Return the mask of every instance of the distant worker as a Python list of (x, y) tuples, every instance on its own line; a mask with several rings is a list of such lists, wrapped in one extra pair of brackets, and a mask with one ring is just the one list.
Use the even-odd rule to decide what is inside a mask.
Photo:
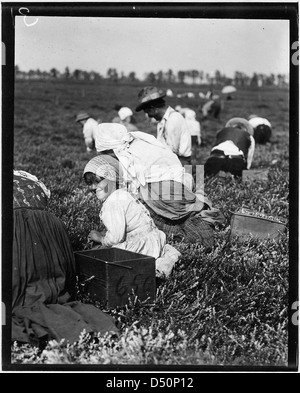
[(200, 123), (196, 118), (196, 112), (193, 110), (187, 107), (183, 108), (179, 105), (178, 104), (175, 108), (178, 112), (182, 114), (186, 121), (186, 123), (191, 135), (192, 147), (195, 146), (200, 146), (201, 144), (201, 128)]
[(220, 99), (218, 95), (210, 95), (210, 97), (208, 101), (203, 105), (202, 110), (203, 119), (206, 119), (209, 115), (216, 119), (219, 119), (220, 114), (222, 106), (221, 105)]
[(84, 112), (80, 112), (77, 116), (75, 121), (81, 125), (82, 126), (83, 134), (84, 139), (86, 147), (86, 151), (90, 153), (91, 152), (96, 149), (95, 148), (95, 136), (98, 128), (99, 122), (92, 118), (88, 113)]
[(205, 96), (206, 99), (212, 99), (213, 95), (213, 92), (210, 90), (208, 90)]
[(270, 140), (272, 133), (272, 127), (270, 122), (265, 118), (260, 117), (254, 114), (253, 114), (249, 116), (248, 120), (254, 130), (254, 136), (253, 134), (256, 143), (259, 144), (265, 144), (270, 141)]
[[(112, 119), (112, 121), (110, 122), (115, 123), (120, 123), (121, 121), (121, 120), (118, 114)], [(118, 112), (122, 107), (122, 105), (118, 104), (116, 104), (114, 108), (114, 110)]]
[(120, 121), (119, 123), (124, 125), (127, 129), (130, 132), (135, 131), (139, 130), (138, 129), (132, 122), (133, 113), (131, 109), (127, 107), (121, 107), (118, 112), (118, 114)]
[(221, 171), (228, 172), (236, 176), (241, 176), (243, 170), (250, 169), (254, 153), (255, 145), (255, 141), (253, 137), (253, 128), (246, 119), (238, 118), (232, 118), (216, 135), (216, 141), (204, 166), (205, 175), (214, 175)]
[(157, 139), (161, 142), (169, 147), (178, 157), (182, 165), (191, 165), (191, 136), (186, 124), (184, 117), (178, 112), (170, 106), (167, 105), (165, 99), (166, 93), (152, 86), (143, 88), (138, 94), (139, 104), (136, 108), (137, 112), (142, 110), (147, 114), (149, 118), (153, 118), (158, 121), (157, 128)]
[(171, 89), (167, 89), (166, 94), (168, 97), (174, 97), (174, 94), (172, 90)]
[(184, 118), (185, 112), (190, 110), (190, 108), (186, 107), (182, 108), (180, 105), (176, 105), (175, 108), (176, 112), (177, 110)]
[(191, 135), (192, 146), (200, 146), (201, 144), (201, 128), (200, 123), (196, 118), (196, 113), (194, 110), (188, 109), (190, 110), (185, 111), (184, 116), (189, 130)]

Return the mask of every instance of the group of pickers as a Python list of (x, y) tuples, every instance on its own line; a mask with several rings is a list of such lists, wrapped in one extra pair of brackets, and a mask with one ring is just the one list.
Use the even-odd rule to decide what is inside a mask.
[[(174, 109), (166, 104), (165, 93), (154, 87), (146, 87), (138, 93), (136, 111), (143, 110), (149, 119), (157, 121), (157, 137), (138, 130), (130, 120), (133, 114), (129, 107), (118, 108), (118, 117), (107, 123), (92, 118), (86, 113), (79, 113), (75, 120), (83, 125), (83, 132), (89, 159), (82, 168), (84, 183), (95, 196), (87, 201), (99, 207), (99, 218), (105, 230), (91, 230), (87, 235), (85, 248), (101, 249), (113, 247), (126, 251), (149, 256), (155, 259), (155, 275), (161, 279), (168, 279), (181, 255), (178, 243), (183, 242), (201, 245), (201, 253), (213, 251), (215, 239), (214, 230), (219, 226), (224, 226), (226, 220), (221, 211), (212, 205), (201, 185), (186, 168), (192, 167), (192, 146), (201, 144), (200, 126), (193, 111), (186, 108)], [(47, 207), (51, 192), (35, 175), (15, 168), (13, 182), (14, 225), (12, 275), (12, 340), (44, 347), (45, 343), (51, 339), (73, 342), (78, 340), (81, 332), (94, 333), (118, 332), (115, 319), (91, 304), (81, 302), (76, 297), (76, 278), (77, 274), (70, 235), (60, 218), (51, 213)], [(238, 118), (231, 119), (216, 135), (216, 141), (204, 166), (207, 176), (223, 170), (238, 176), (243, 169), (250, 168), (255, 144), (267, 142), (271, 135), (271, 125), (264, 119), (253, 116), (249, 120)], [(98, 277), (99, 281), (104, 281), (107, 277)], [(82, 211), (82, 220), (87, 219)], [(42, 177), (47, 181), (47, 173)]]
[[(112, 201), (109, 182), (118, 182), (118, 186), (112, 184), (113, 195), (125, 195), (119, 190), (127, 190), (131, 196), (126, 194), (130, 201), (132, 196), (144, 205), (155, 226), (165, 234), (167, 239), (183, 240), (189, 242), (198, 242), (208, 249), (212, 249), (214, 242), (213, 230), (216, 226), (224, 224), (225, 218), (221, 211), (214, 207), (204, 191), (204, 176), (213, 176), (221, 171), (236, 176), (241, 176), (244, 170), (250, 169), (256, 143), (265, 143), (270, 140), (272, 132), (270, 122), (252, 114), (248, 120), (238, 117), (232, 118), (216, 133), (216, 139), (209, 156), (204, 163), (204, 171), (197, 169), (203, 166), (195, 163), (194, 146), (201, 146), (201, 132), (200, 123), (196, 118), (196, 111), (178, 106), (173, 108), (166, 103), (166, 92), (149, 85), (138, 92), (136, 112), (144, 111), (147, 119), (156, 121), (157, 132), (155, 136), (137, 129), (132, 121), (133, 111), (127, 107), (117, 107), (118, 115), (110, 122), (95, 121), (85, 111), (78, 114), (76, 120), (82, 124), (87, 150), (95, 156), (89, 161), (84, 170), (84, 181), (95, 192), (98, 199), (105, 202), (107, 214), (100, 214), (100, 221), (106, 221), (105, 227), (111, 226), (110, 238), (96, 231), (90, 233), (89, 240), (107, 246), (115, 245), (143, 253), (143, 246), (139, 249), (127, 243), (125, 233), (133, 222), (133, 216), (143, 216), (139, 212), (134, 213), (129, 221), (124, 220), (125, 213), (119, 211), (122, 204), (119, 200), (116, 205)], [(133, 204), (133, 211), (137, 210), (137, 205)]]
[[(204, 163), (205, 175), (214, 175), (221, 171), (240, 176), (245, 169), (250, 169), (256, 144), (265, 144), (270, 141), (272, 134), (272, 127), (270, 122), (265, 118), (252, 114), (247, 119), (239, 117), (231, 118), (216, 134), (215, 142), (211, 149), (211, 153)], [(191, 164), (195, 146), (201, 146), (201, 127), (195, 111), (189, 108), (182, 108), (179, 104), (173, 108), (166, 103), (166, 93), (152, 86), (143, 88), (138, 95), (139, 103), (136, 108), (136, 112), (143, 110), (147, 118), (157, 122), (157, 140), (166, 145), (177, 155), (183, 166)], [(75, 120), (82, 125), (84, 139), (88, 152), (94, 151), (96, 135), (101, 120), (96, 121), (86, 112), (80, 112)], [(119, 123), (124, 125), (129, 132), (139, 131), (133, 121), (133, 111), (128, 107), (115, 106), (119, 114), (112, 119), (112, 123)]]

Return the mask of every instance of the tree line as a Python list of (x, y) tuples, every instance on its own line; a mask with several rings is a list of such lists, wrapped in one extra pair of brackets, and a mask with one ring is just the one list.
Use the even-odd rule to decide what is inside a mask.
[(126, 75), (124, 72), (120, 72), (115, 68), (109, 68), (104, 76), (95, 71), (88, 71), (77, 69), (71, 71), (69, 67), (65, 67), (65, 71), (61, 72), (56, 68), (52, 68), (48, 71), (35, 70), (21, 71), (18, 65), (15, 65), (15, 73), (16, 79), (31, 80), (64, 80), (87, 81), (94, 81), (107, 80), (116, 83), (129, 83), (142, 82), (150, 84), (167, 84), (171, 85), (176, 84), (211, 85), (224, 85), (233, 84), (238, 87), (255, 86), (253, 87), (273, 86), (284, 87), (288, 85), (288, 75), (284, 74), (278, 74), (270, 73), (269, 75), (254, 72), (251, 76), (239, 71), (235, 71), (234, 76), (230, 78), (220, 71), (216, 70), (209, 73), (195, 69), (175, 72), (171, 68), (165, 72), (161, 70), (157, 72), (149, 72), (145, 73), (142, 79), (139, 79), (134, 71), (130, 72)]

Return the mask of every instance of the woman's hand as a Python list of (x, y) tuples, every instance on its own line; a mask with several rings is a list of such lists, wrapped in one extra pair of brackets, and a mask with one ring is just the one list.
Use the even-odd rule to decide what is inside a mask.
[(88, 236), (88, 241), (94, 241), (98, 243), (102, 243), (102, 241), (103, 237), (101, 233), (95, 230), (91, 230)]

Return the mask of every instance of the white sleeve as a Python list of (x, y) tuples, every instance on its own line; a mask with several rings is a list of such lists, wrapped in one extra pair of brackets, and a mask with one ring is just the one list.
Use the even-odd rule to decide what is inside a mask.
[(126, 238), (126, 221), (124, 205), (121, 200), (115, 200), (111, 201), (107, 200), (104, 205), (101, 212), (100, 217), (107, 230), (107, 231), (103, 239), (102, 244), (109, 247), (124, 242)]
[(90, 123), (88, 122), (86, 122), (83, 128), (83, 133), (84, 139), (92, 139), (93, 137), (93, 129)]
[(185, 142), (182, 138), (183, 134), (189, 133), (187, 134), (191, 135), (190, 134), (187, 129), (186, 123), (183, 117), (179, 113), (174, 111), (169, 116), (168, 120), (166, 124), (166, 138), (168, 146), (170, 147), (172, 151), (176, 153), (176, 154), (183, 155), (181, 151), (185, 149), (185, 148), (186, 147), (182, 148), (181, 144)]
[(255, 147), (255, 141), (252, 135), (250, 135), (251, 144), (248, 151), (247, 162), (247, 169), (250, 169), (252, 163)]

